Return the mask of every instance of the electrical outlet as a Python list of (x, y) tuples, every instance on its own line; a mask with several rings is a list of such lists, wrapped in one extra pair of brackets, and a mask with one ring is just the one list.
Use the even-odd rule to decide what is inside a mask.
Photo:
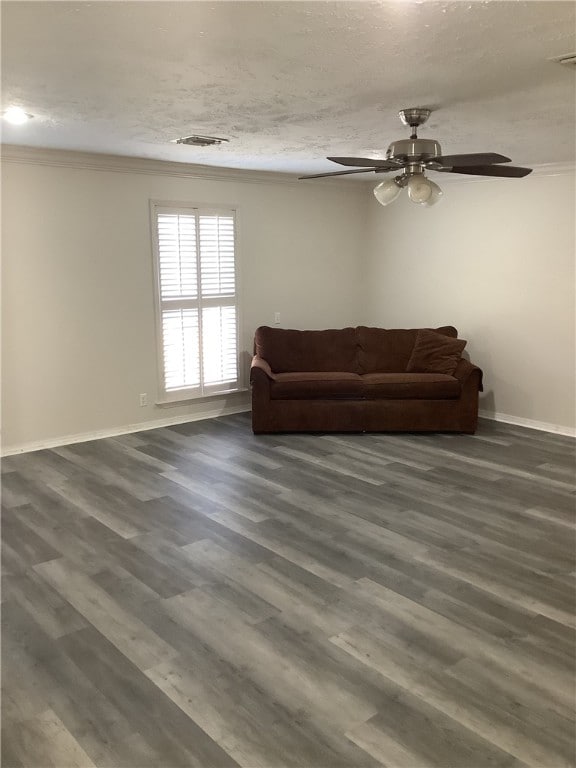
[(275, 312), (274, 315), (274, 324), (276, 325), (280, 325), (280, 312)]
[(146, 407), (148, 404), (148, 398), (147, 393), (141, 393), (139, 396), (139, 403), (140, 407)]

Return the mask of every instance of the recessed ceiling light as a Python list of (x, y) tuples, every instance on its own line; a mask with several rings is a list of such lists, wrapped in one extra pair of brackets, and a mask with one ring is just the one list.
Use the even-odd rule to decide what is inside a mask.
[(15, 125), (21, 125), (27, 122), (34, 117), (30, 113), (26, 113), (21, 107), (12, 106), (7, 109), (3, 114), (3, 118), (8, 122)]

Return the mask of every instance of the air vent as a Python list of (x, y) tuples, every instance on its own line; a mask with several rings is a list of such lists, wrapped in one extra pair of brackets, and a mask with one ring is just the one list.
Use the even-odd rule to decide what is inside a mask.
[(576, 67), (576, 53), (569, 53), (571, 54), (566, 54), (559, 56), (550, 58), (550, 61), (561, 64), (568, 67)]
[(218, 145), (225, 142), (228, 142), (228, 139), (215, 137), (196, 135), (179, 138), (173, 141), (178, 144), (183, 144), (197, 146), (209, 146)]

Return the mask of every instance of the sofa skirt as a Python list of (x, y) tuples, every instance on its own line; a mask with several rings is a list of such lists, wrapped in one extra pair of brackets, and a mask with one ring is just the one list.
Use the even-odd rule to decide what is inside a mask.
[(472, 397), (447, 400), (394, 400), (390, 399), (370, 400), (268, 400), (265, 409), (259, 408), (257, 403), (253, 403), (252, 424), (254, 433), (295, 432), (453, 432), (473, 433), (477, 429), (478, 413), (478, 399)]

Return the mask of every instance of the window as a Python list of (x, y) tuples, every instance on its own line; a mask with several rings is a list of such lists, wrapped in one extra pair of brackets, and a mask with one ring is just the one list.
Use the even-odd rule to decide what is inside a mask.
[(157, 287), (158, 330), (161, 365), (161, 399), (178, 400), (231, 391), (239, 389), (238, 364), (238, 337), (235, 246), (235, 212), (231, 210), (205, 209), (198, 207), (153, 205), (154, 250)]

